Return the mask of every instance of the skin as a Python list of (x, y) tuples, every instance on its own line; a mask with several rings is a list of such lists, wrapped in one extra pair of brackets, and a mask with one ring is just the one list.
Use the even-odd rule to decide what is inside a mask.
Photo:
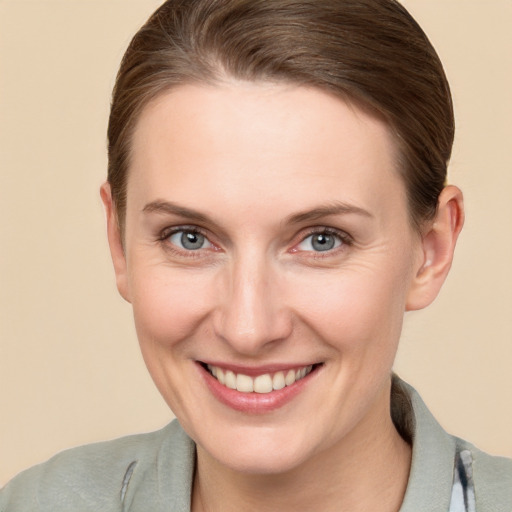
[[(245, 510), (398, 510), (406, 488), (411, 450), (394, 429), (389, 412), (390, 377), (405, 311), (425, 307), (435, 298), (448, 272), (463, 219), (461, 192), (448, 186), (440, 196), (437, 218), (419, 233), (411, 226), (405, 189), (396, 168), (395, 144), (387, 126), (380, 120), (322, 91), (290, 85), (228, 81), (217, 86), (183, 85), (159, 97), (144, 109), (134, 135), (128, 184), (125, 234), (120, 235), (108, 183), (101, 188), (107, 215), (109, 239), (120, 294), (133, 305), (136, 327), (144, 359), (157, 387), (197, 446), (197, 467), (192, 510)], [(236, 411), (217, 400), (208, 389), (197, 361), (242, 365), (253, 369), (270, 364), (321, 364), (291, 401), (263, 415)], [(199, 229), (207, 241), (198, 251), (181, 247), (181, 233), (170, 235), (172, 229)], [(312, 233), (323, 234), (327, 228), (336, 241), (334, 249), (319, 252), (312, 246)]]

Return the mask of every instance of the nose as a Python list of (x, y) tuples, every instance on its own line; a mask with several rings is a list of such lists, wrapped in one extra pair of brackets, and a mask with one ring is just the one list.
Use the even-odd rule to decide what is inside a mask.
[(214, 328), (217, 335), (226, 343), (239, 354), (252, 357), (261, 355), (277, 342), (287, 339), (292, 331), (292, 315), (286, 304), (285, 295), (279, 271), (266, 258), (253, 256), (232, 264), (229, 270), (225, 269), (218, 300), (219, 305), (214, 314)]

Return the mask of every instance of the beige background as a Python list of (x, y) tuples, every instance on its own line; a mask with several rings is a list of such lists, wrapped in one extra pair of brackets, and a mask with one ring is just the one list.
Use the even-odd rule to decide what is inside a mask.
[[(105, 175), (105, 133), (110, 92), (117, 65), (131, 35), (160, 2), (152, 0), (0, 0), (0, 484), (25, 467), (43, 460), (66, 447), (152, 429), (165, 424), (171, 416), (149, 378), (140, 357), (128, 306), (117, 296), (106, 243), (98, 189)], [(512, 3), (508, 0), (410, 0), (405, 3), (426, 30), (443, 59), (454, 93), (458, 130), (450, 180), (460, 185), (465, 193), (468, 217), (451, 276), (438, 300), (428, 311), (408, 315), (396, 370), (418, 388), (444, 427), (490, 451), (512, 456), (512, 153), (512, 35)]]

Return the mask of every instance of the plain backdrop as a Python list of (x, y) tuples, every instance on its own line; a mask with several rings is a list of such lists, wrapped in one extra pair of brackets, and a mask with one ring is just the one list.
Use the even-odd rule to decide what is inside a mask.
[[(134, 32), (160, 2), (153, 0), (0, 0), (0, 485), (22, 469), (68, 447), (159, 428), (173, 417), (154, 387), (140, 357), (129, 306), (117, 295), (107, 245), (98, 189), (106, 174), (105, 135), (111, 90), (120, 58)], [(466, 198), (467, 222), (457, 251), (454, 268), (438, 300), (426, 311), (408, 314), (395, 371), (415, 386), (445, 428), (491, 452), (512, 456), (512, 120), (512, 3), (508, 0), (410, 0), (404, 2), (426, 31), (443, 60), (453, 91), (458, 129), (449, 180), (462, 188)]]

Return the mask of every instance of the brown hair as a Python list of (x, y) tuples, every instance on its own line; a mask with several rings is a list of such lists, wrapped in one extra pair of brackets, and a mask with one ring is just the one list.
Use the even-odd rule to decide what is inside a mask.
[(448, 83), (438, 56), (423, 31), (406, 10), (396, 0), (167, 0), (134, 36), (123, 58), (114, 90), (108, 130), (109, 148), (108, 176), (120, 224), (123, 228), (126, 203), (126, 185), (129, 166), (131, 137), (141, 112), (150, 101), (173, 86), (195, 82), (216, 83), (227, 75), (237, 79), (283, 81), (317, 87), (366, 106), (383, 116), (395, 134), (399, 152), (399, 168), (407, 189), (410, 214), (414, 225), (418, 228), (435, 214), (438, 196), (444, 185), (454, 136), (453, 108)]

